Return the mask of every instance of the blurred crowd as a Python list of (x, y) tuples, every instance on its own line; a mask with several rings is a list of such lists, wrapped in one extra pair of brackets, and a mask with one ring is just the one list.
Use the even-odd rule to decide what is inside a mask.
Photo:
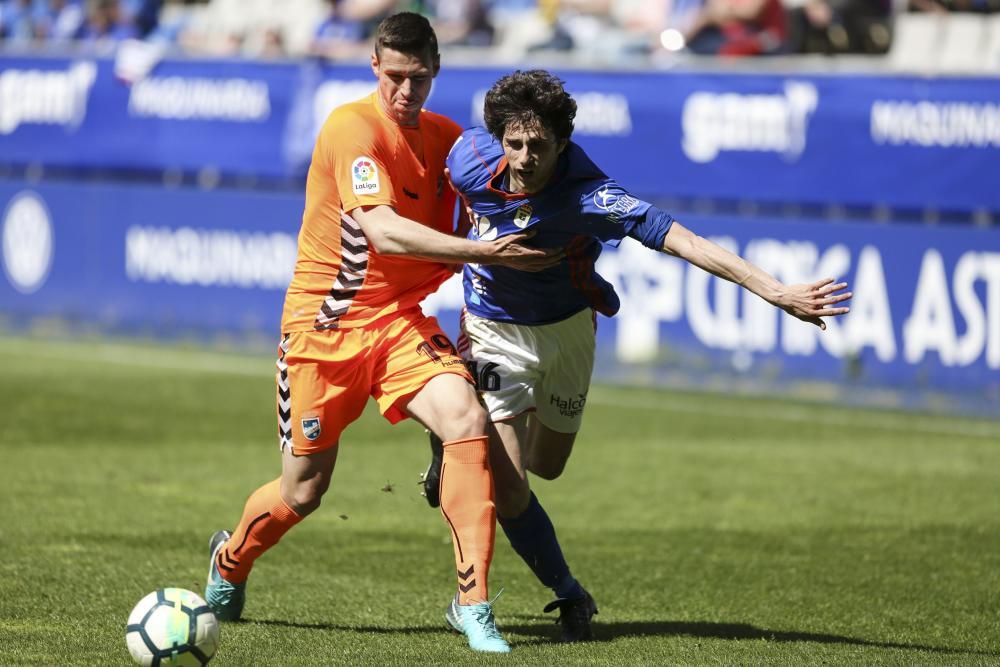
[(737, 56), (800, 53), (885, 53), (890, 45), (894, 17), (902, 12), (1000, 12), (999, 0), (408, 0), (0, 0), (0, 42), (28, 47), (60, 41), (69, 47), (110, 46), (127, 39), (142, 39), (194, 55), (275, 58), (313, 56), (333, 60), (355, 60), (370, 53), (370, 37), (379, 20), (394, 11), (409, 10), (426, 14), (435, 25), (442, 47), (481, 47), (494, 49), (497, 57), (514, 59), (541, 52), (565, 52), (583, 60), (613, 62), (632, 57), (642, 58), (681, 51), (699, 54)]

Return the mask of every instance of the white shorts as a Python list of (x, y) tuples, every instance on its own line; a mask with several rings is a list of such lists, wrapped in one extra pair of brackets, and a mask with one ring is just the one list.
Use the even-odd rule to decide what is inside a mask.
[(506, 420), (528, 411), (535, 411), (540, 422), (552, 430), (563, 433), (576, 433), (580, 428), (594, 364), (596, 322), (592, 309), (586, 309), (569, 318), (552, 324), (531, 326), (489, 320), (465, 313), (462, 320), (462, 333), (458, 347), (474, 378), (492, 422)]

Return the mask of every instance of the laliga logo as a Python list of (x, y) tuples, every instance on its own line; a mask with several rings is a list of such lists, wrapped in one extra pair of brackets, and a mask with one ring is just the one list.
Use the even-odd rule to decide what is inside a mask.
[(52, 256), (53, 236), (49, 214), (42, 200), (34, 193), (25, 191), (15, 196), (8, 206), (3, 218), (2, 240), (4, 269), (8, 279), (15, 289), (24, 294), (30, 294), (38, 290), (44, 282), (50, 268)]
[(366, 182), (372, 178), (374, 171), (374, 167), (370, 162), (364, 161), (359, 161), (354, 166), (354, 175), (359, 181)]
[(800, 157), (806, 145), (808, 119), (817, 108), (818, 93), (813, 83), (789, 81), (784, 84), (784, 93), (771, 95), (697, 92), (687, 97), (682, 110), (683, 151), (693, 162), (704, 163), (712, 161), (723, 151), (773, 152), (781, 154), (787, 161), (795, 161)]
[(355, 194), (377, 194), (380, 190), (380, 184), (378, 176), (378, 168), (372, 159), (363, 155), (354, 160), (352, 164), (352, 178), (353, 190)]

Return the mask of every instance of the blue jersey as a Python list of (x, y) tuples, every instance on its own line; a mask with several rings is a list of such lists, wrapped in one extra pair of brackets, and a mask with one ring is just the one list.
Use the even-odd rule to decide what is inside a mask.
[(467, 264), (462, 275), (467, 312), (487, 319), (525, 324), (542, 324), (560, 321), (588, 307), (610, 317), (618, 311), (621, 303), (612, 285), (595, 272), (595, 263), (605, 243), (614, 247), (638, 225), (645, 221), (651, 205), (636, 198), (600, 170), (577, 144), (570, 142), (560, 156), (551, 182), (541, 191), (531, 195), (507, 193), (503, 186), (507, 164), (500, 142), (482, 127), (464, 131), (446, 159), (452, 180), (474, 217), (469, 239), (487, 241), (531, 228), (536, 234), (528, 243), (536, 247), (565, 249), (568, 255), (562, 262), (542, 272), (524, 272), (500, 266)]

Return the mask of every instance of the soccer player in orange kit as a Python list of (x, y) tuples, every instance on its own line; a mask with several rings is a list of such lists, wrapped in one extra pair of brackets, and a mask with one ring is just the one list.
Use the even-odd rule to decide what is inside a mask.
[(478, 402), (471, 376), (435, 319), (424, 316), (418, 304), (453, 273), (449, 263), (495, 263), (525, 270), (542, 270), (556, 263), (564, 253), (525, 247), (523, 234), (484, 244), (451, 235), (456, 196), (444, 178), (445, 157), (462, 129), (447, 118), (421, 109), (440, 66), (436, 36), (425, 18), (405, 11), (385, 19), (377, 29), (371, 65), (378, 82), (374, 94), (333, 110), (318, 136), (307, 180), (305, 208), (294, 275), (285, 300), (278, 362), (277, 395), (282, 474), (250, 495), (235, 531), (217, 531), (210, 542), (211, 564), (205, 598), (221, 620), (239, 619), (244, 604), (246, 581), (255, 560), (319, 504), (330, 483), (342, 430), (360, 416), (370, 395), (391, 424), (411, 416), (445, 440), (440, 509), (451, 530), (458, 578), (456, 603), (463, 632), (474, 651), (509, 652), (509, 647), (496, 628), (486, 585), (495, 536), (495, 511), (486, 432), (486, 414)]

